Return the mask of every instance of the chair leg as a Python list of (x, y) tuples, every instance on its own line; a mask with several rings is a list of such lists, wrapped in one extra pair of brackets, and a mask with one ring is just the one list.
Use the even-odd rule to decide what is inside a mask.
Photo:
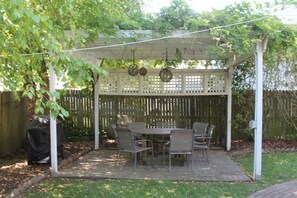
[(171, 154), (169, 154), (169, 169), (171, 173)]
[(209, 162), (209, 155), (208, 157), (209, 153), (209, 150), (207, 150), (209, 149), (205, 150), (206, 158), (207, 162)]
[(137, 153), (135, 153), (134, 162), (134, 172), (136, 168), (137, 157)]
[(117, 165), (119, 163), (120, 157), (120, 150), (118, 150), (117, 157)]
[(152, 153), (151, 158), (152, 168), (154, 168), (154, 148), (152, 146)]
[(203, 148), (202, 150), (203, 158), (205, 158), (205, 152)]
[(165, 148), (163, 148), (162, 161), (163, 159), (163, 168), (165, 164)]
[(194, 157), (192, 152), (191, 156), (192, 162), (192, 170), (194, 173)]

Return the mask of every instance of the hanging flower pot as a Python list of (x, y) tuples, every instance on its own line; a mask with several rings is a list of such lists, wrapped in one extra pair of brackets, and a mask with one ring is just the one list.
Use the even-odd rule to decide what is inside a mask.
[(128, 74), (132, 76), (136, 76), (138, 73), (139, 72), (138, 67), (136, 64), (133, 64), (129, 66), (128, 70)]
[(173, 77), (173, 75), (170, 69), (171, 68), (165, 68), (161, 69), (161, 70), (159, 74), (160, 78), (162, 82), (170, 82)]
[(139, 74), (142, 76), (145, 76), (147, 73), (147, 69), (145, 67), (141, 67), (139, 70)]

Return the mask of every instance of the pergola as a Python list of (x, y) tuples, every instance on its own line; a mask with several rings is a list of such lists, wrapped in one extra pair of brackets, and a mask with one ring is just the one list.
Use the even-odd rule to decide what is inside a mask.
[[(253, 55), (248, 53), (246, 57), (237, 57), (232, 54), (225, 55), (224, 57), (219, 57), (213, 58), (208, 51), (209, 45), (214, 45), (217, 41), (213, 40), (208, 31), (200, 31), (194, 32), (178, 31), (172, 32), (169, 36), (163, 37), (152, 31), (137, 30), (135, 31), (119, 31), (117, 37), (110, 37), (98, 36), (95, 42), (89, 43), (86, 47), (68, 52), (74, 57), (81, 58), (88, 62), (100, 66), (103, 59), (128, 60), (176, 60), (180, 58), (184, 60), (226, 60), (228, 67), (226, 71), (225, 88), (223, 94), (227, 96), (227, 137), (226, 146), (227, 150), (231, 150), (231, 117), (232, 95), (231, 85), (232, 81), (233, 67), (241, 63)], [(263, 73), (263, 52), (265, 51), (266, 41), (261, 41), (255, 47), (256, 79), (255, 119), (256, 120), (250, 122), (251, 129), (254, 129), (255, 135), (254, 166), (254, 179), (259, 180), (261, 177), (261, 170), (262, 130), (262, 103), (263, 87), (262, 83)], [(56, 122), (55, 118), (51, 116), (51, 160), (52, 172), (54, 175), (58, 172), (57, 163)], [(94, 117), (95, 123), (95, 149), (99, 149), (99, 103), (98, 96), (100, 88), (99, 79), (95, 85), (94, 97), (95, 101)], [(55, 74), (52, 66), (50, 69), (50, 91), (55, 91)], [(205, 91), (201, 94), (207, 94)], [(221, 93), (217, 95), (222, 95)]]

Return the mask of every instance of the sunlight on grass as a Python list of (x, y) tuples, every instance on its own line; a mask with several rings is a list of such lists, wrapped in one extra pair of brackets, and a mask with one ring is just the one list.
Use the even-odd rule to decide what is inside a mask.
[(103, 188), (108, 191), (112, 189), (111, 186), (112, 185), (106, 184), (102, 186), (104, 187)]
[[(120, 181), (116, 180), (99, 180), (57, 179), (50, 179), (39, 183), (28, 191), (26, 192), (25, 197), (94, 197), (117, 198), (150, 197), (154, 198), (177, 197), (197, 197), (206, 198), (210, 197), (229, 198), (235, 198), (246, 197), (254, 192), (266, 187), (279, 183), (296, 179), (297, 171), (297, 153), (274, 153), (272, 154), (263, 154), (262, 179), (260, 182), (184, 182), (169, 181), (131, 180)], [(253, 155), (246, 155), (237, 160), (243, 170), (252, 176), (253, 168)]]

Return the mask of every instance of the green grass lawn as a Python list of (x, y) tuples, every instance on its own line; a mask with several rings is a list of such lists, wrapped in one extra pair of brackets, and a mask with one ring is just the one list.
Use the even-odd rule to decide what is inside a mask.
[[(278, 153), (276, 154), (263, 154), (262, 176), (262, 180), (256, 183), (252, 182), (240, 182), (236, 183), (228, 182), (178, 182), (168, 181), (126, 180), (122, 181), (112, 180), (97, 180), (63, 179), (51, 179), (43, 181), (39, 183), (27, 191), (24, 195), (26, 197), (89, 197), (119, 198), (148, 197), (182, 197), (219, 197), (223, 198), (232, 197), (237, 198), (242, 197), (246, 197), (256, 191), (268, 186), (283, 182), (297, 179), (297, 153)], [(253, 167), (253, 155), (246, 155), (236, 160), (241, 165), (242, 169), (252, 175)]]

